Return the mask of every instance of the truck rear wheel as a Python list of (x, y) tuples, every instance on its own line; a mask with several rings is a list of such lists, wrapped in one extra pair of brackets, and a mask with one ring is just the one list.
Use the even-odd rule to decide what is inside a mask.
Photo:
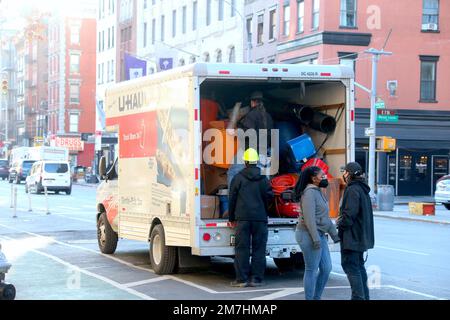
[(114, 232), (107, 219), (106, 213), (102, 212), (100, 216), (97, 223), (97, 230), (98, 244), (101, 252), (105, 254), (113, 254), (117, 247), (118, 240), (118, 236), (116, 232)]
[(294, 254), (290, 253), (290, 258), (273, 258), (275, 264), (281, 272), (292, 271), (303, 270), (305, 266), (303, 255), (300, 251), (299, 253)]
[(163, 226), (159, 224), (155, 226), (151, 233), (150, 240), (150, 258), (153, 269), (155, 273), (160, 275), (173, 273), (176, 267), (177, 249), (176, 247), (172, 247), (166, 246), (165, 237)]
[(15, 299), (16, 295), (16, 290), (14, 286), (10, 284), (2, 283), (0, 283), (0, 300), (5, 300), (10, 301)]
[(444, 204), (445, 208), (448, 210), (450, 210), (450, 204)]

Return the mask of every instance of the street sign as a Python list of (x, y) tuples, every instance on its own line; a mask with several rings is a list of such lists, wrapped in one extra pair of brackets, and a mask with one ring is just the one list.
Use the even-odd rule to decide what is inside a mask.
[(374, 128), (366, 128), (365, 131), (365, 135), (366, 137), (370, 137), (375, 135), (375, 131)]
[(385, 109), (385, 102), (381, 99), (379, 97), (375, 103), (375, 108), (378, 109)]
[(398, 114), (393, 110), (377, 110), (377, 122), (398, 122), (399, 118)]

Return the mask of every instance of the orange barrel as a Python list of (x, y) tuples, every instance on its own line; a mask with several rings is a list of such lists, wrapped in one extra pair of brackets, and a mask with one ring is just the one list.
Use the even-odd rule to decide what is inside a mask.
[(200, 102), (200, 114), (202, 125), (202, 132), (203, 132), (208, 129), (211, 128), (210, 123), (213, 121), (217, 120), (218, 115), (219, 107), (218, 103), (212, 100), (208, 99), (202, 98)]
[(341, 183), (339, 178), (332, 178), (334, 179), (329, 179), (329, 185), (326, 189), (326, 196), (329, 203), (329, 214), (331, 218), (337, 218), (339, 215), (340, 197), (340, 193)]
[[(238, 150), (238, 140), (237, 136), (229, 135), (226, 130), (227, 122), (225, 121), (210, 121), (210, 128), (214, 128), (218, 130), (219, 136), (217, 137), (218, 141), (213, 140), (207, 143), (207, 145), (211, 144), (215, 146), (208, 150), (212, 150), (211, 154), (205, 153), (204, 156), (207, 163), (220, 168), (228, 169), (233, 161), (236, 154)], [(216, 154), (217, 151), (223, 153), (221, 154)]]

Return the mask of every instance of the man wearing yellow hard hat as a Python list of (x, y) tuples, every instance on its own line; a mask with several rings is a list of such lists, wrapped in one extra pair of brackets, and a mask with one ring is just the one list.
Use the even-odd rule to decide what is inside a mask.
[[(235, 264), (236, 280), (230, 284), (235, 287), (245, 287), (250, 286), (255, 287), (263, 285), (264, 275), (266, 264), (265, 254), (268, 232), (267, 224), (268, 220), (268, 203), (269, 199), (272, 195), (271, 188), (268, 180), (265, 176), (261, 175), (261, 170), (257, 165), (259, 158), (258, 152), (254, 149), (250, 148), (244, 152), (243, 159), (245, 163), (245, 168), (232, 178), (229, 194), (229, 220), (235, 228)], [(250, 266), (250, 248), (251, 252), (252, 261)]]

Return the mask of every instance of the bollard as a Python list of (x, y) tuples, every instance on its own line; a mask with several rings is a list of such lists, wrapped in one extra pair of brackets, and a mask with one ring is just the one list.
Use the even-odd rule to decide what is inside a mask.
[(32, 209), (31, 194), (29, 190), (28, 191), (27, 195), (28, 194), (29, 207), (28, 212), (32, 212), (33, 211)]
[(46, 214), (49, 215), (50, 213), (49, 209), (48, 194), (47, 188), (48, 187), (44, 186), (45, 199), (46, 203)]
[(13, 204), (14, 202), (13, 206), (14, 210), (13, 208), (13, 218), (17, 218), (17, 187), (14, 187), (13, 190)]
[(13, 184), (11, 184), (11, 195), (10, 200), (11, 198), (10, 208), (13, 208), (13, 201), (14, 203), (13, 199), (14, 201), (13, 196)]

